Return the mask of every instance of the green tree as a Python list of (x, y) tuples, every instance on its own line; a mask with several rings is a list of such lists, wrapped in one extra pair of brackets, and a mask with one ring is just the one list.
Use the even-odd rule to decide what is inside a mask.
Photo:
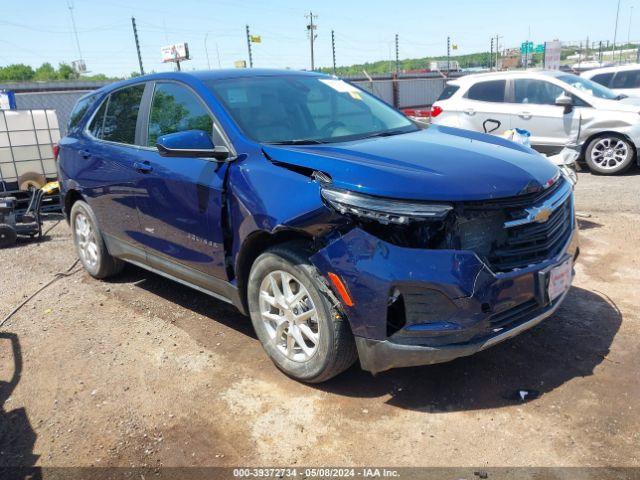
[(58, 79), (58, 74), (54, 67), (50, 63), (46, 62), (39, 67), (35, 70), (34, 80), (39, 81), (49, 81)]
[(0, 81), (29, 81), (33, 79), (35, 75), (35, 73), (32, 67), (24, 64), (12, 64), (4, 67), (0, 67)]
[(69, 65), (65, 63), (61, 63), (59, 64), (58, 73), (58, 79), (62, 80), (66, 80), (75, 79), (76, 77), (76, 73), (73, 68)]

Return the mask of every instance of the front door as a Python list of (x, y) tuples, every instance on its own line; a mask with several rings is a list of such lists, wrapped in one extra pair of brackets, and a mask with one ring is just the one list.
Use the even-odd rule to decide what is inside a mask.
[(576, 142), (580, 119), (579, 111), (575, 108), (569, 108), (555, 104), (556, 100), (561, 94), (566, 93), (563, 88), (548, 81), (536, 79), (513, 79), (513, 103), (511, 104), (512, 118), (511, 122), (512, 128), (521, 128), (531, 132), (531, 145), (540, 152), (550, 154), (555, 153), (564, 146)]
[(196, 93), (184, 84), (173, 82), (157, 82), (151, 99), (146, 134), (146, 147), (140, 150), (138, 168), (142, 174), (138, 184), (138, 205), (141, 227), (137, 240), (146, 247), (149, 264), (193, 283), (201, 283), (193, 277), (199, 273), (224, 279), (225, 273), (222, 220), (222, 201), (225, 176), (229, 163), (194, 157), (183, 158), (161, 157), (155, 147), (156, 139), (161, 135), (194, 129), (206, 131), (211, 135), (214, 143), (220, 145), (219, 135), (214, 133), (214, 120), (208, 109)]

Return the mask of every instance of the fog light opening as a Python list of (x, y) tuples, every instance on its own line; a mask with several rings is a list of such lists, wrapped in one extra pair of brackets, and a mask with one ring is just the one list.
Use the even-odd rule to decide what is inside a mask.
[(406, 316), (405, 305), (403, 296), (399, 290), (395, 288), (389, 298), (387, 312), (387, 337), (391, 336), (406, 326)]

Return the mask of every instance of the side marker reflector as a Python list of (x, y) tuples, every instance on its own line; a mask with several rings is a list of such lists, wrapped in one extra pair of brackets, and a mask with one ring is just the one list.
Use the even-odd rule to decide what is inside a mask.
[(353, 307), (353, 302), (345, 286), (339, 276), (329, 271), (328, 276), (335, 287), (343, 301), (346, 306)]

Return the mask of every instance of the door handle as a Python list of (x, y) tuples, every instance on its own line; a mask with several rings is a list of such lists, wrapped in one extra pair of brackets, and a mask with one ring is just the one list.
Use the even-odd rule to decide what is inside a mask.
[(153, 168), (148, 161), (143, 161), (145, 162), (135, 162), (133, 163), (133, 167), (139, 172), (145, 174), (149, 173), (153, 171)]
[(87, 150), (82, 150), (78, 153), (80, 153), (80, 155), (83, 159), (87, 159), (91, 157), (91, 152)]
[(517, 115), (520, 117), (527, 120), (531, 118), (532, 116), (533, 115), (529, 112), (521, 112)]
[(465, 113), (469, 115), (473, 115), (475, 114), (475, 110), (471, 108), (468, 108), (463, 110), (464, 112)]

